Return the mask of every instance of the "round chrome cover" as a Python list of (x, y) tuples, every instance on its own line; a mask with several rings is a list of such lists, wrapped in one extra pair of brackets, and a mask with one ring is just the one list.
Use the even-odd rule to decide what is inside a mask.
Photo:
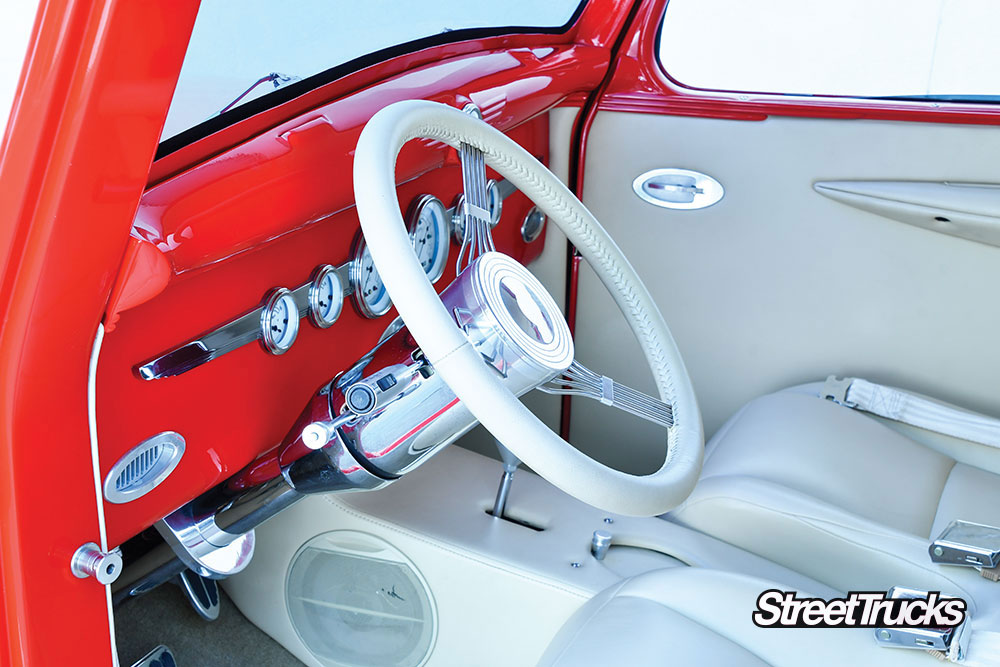
[(489, 252), (477, 258), (473, 268), (472, 283), (477, 294), (487, 306), (506, 339), (513, 343), (521, 354), (548, 370), (557, 373), (568, 367), (574, 358), (574, 345), (569, 329), (560, 309), (544, 287), (525, 267), (503, 253)]

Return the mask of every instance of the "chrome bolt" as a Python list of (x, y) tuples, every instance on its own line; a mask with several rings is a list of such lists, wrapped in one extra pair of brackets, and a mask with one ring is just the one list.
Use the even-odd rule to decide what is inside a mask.
[(571, 567), (576, 569), (582, 567), (582, 563), (578, 562), (579, 561), (575, 561), (570, 563)]
[(605, 517), (602, 521), (606, 524), (612, 524), (614, 523), (614, 519), (610, 517)]
[(933, 550), (934, 555), (940, 557), (943, 553), (943, 549), (939, 546), (935, 546)]
[(96, 543), (90, 542), (78, 548), (71, 560), (71, 572), (78, 578), (94, 577), (100, 584), (105, 585), (113, 583), (121, 574), (123, 563), (121, 552), (117, 549), (107, 552), (103, 552)]
[(883, 640), (889, 640), (891, 637), (891, 633), (887, 630), (883, 629), (879, 631), (879, 638)]

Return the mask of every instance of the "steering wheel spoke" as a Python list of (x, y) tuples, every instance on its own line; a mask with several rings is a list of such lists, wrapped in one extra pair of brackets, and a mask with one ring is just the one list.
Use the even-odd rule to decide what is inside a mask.
[(459, 151), (462, 170), (464, 196), (460, 213), (463, 219), (465, 231), (456, 264), (456, 273), (460, 273), (463, 269), (471, 264), (475, 258), (486, 252), (495, 251), (491, 228), (491, 216), (484, 155), (481, 150), (467, 143), (461, 143)]
[(615, 381), (610, 377), (598, 374), (574, 360), (570, 367), (562, 374), (537, 388), (541, 391), (549, 394), (582, 396), (596, 400), (605, 405), (611, 406), (666, 428), (673, 427), (673, 410), (671, 405), (656, 398)]

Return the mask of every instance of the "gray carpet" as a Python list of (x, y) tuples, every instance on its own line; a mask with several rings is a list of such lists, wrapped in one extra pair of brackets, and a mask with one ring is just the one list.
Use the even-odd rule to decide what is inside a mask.
[(158, 645), (163, 644), (171, 649), (179, 667), (239, 667), (260, 665), (270, 667), (302, 667), (302, 663), (244, 617), (221, 589), (221, 607), (219, 619), (209, 623), (200, 618), (189, 605), (179, 587), (172, 584), (164, 584), (144, 596), (124, 603), (115, 609), (116, 634), (120, 663), (124, 667), (130, 666)]

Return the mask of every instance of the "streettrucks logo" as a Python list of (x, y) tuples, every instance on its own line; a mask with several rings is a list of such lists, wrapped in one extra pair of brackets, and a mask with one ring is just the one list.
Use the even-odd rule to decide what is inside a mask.
[(967, 605), (964, 599), (941, 596), (939, 592), (929, 592), (925, 598), (889, 598), (885, 592), (854, 591), (848, 593), (847, 597), (827, 600), (819, 598), (799, 598), (794, 592), (768, 589), (757, 598), (757, 610), (752, 613), (753, 623), (759, 627), (803, 628), (893, 628), (954, 628), (965, 620)]

